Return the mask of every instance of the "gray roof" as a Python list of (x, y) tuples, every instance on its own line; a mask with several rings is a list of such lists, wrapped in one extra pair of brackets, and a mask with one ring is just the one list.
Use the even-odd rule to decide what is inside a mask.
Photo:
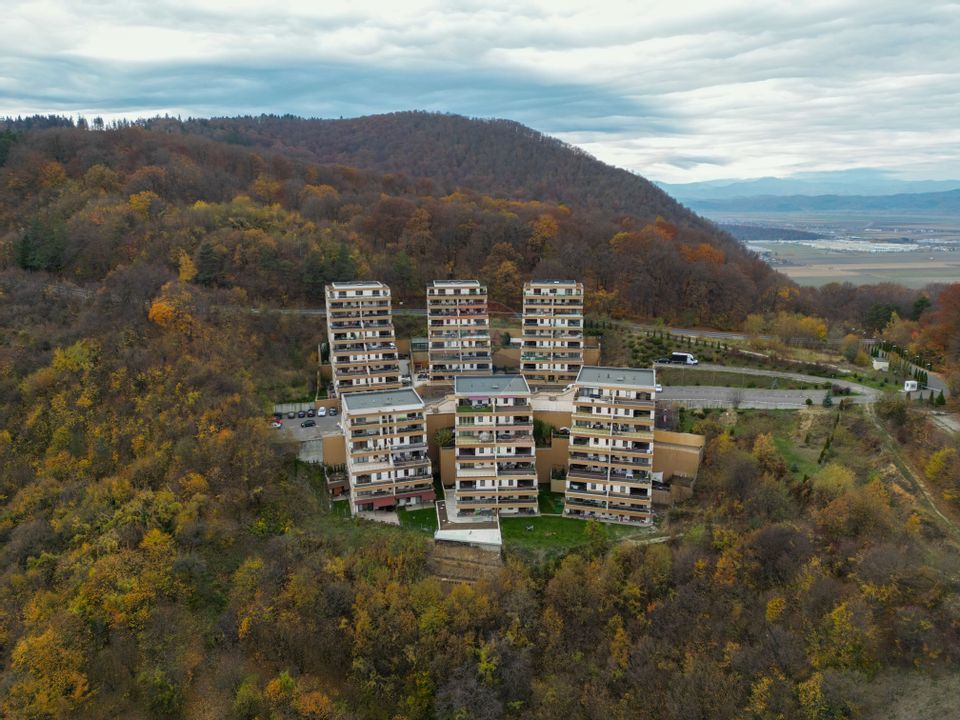
[(371, 288), (384, 288), (388, 287), (379, 281), (340, 281), (330, 283), (330, 287), (337, 289), (348, 289)]
[(546, 285), (562, 285), (566, 286), (569, 285), (574, 286), (579, 285), (579, 281), (575, 280), (547, 279), (536, 279), (525, 282), (525, 285), (531, 286)]
[(654, 368), (633, 368), (590, 366), (582, 366), (575, 381), (579, 384), (629, 388), (640, 387), (647, 388), (655, 386), (656, 382)]
[(489, 375), (487, 376), (455, 376), (454, 391), (456, 395), (494, 396), (506, 396), (531, 393), (525, 378), (521, 375)]
[(477, 287), (480, 285), (479, 280), (474, 279), (472, 280), (462, 280), (452, 279), (450, 280), (433, 280), (431, 286), (434, 287), (462, 286)]
[(423, 407), (423, 401), (415, 390), (408, 388), (401, 389), (372, 391), (366, 392), (344, 393), (342, 399), (345, 410), (355, 412), (373, 411), (382, 410), (387, 411), (403, 407)]

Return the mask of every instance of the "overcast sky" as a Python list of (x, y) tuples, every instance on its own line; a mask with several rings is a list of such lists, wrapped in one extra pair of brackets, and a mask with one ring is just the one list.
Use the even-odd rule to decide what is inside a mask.
[(273, 113), (331, 117), (420, 109), (513, 119), (580, 146), (605, 161), (658, 180), (678, 182), (866, 167), (888, 169), (905, 178), (960, 179), (960, 2), (868, 0), (864, 2), (673, 0), (651, 2), (476, 0), (466, 2), (290, 0), (4, 0), (0, 32), (0, 115), (55, 113), (132, 117), (166, 113), (197, 116)]

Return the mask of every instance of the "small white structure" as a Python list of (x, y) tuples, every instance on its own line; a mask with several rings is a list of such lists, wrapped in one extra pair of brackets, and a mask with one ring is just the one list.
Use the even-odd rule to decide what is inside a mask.
[(889, 361), (884, 359), (874, 358), (872, 362), (873, 369), (879, 371), (889, 371)]
[(906, 380), (904, 383), (904, 392), (913, 392), (919, 390), (919, 385), (918, 381), (914, 380)]

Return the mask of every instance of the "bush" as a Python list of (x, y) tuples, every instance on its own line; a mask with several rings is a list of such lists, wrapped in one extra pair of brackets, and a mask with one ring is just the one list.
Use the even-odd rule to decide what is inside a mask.
[(897, 394), (891, 393), (887, 393), (878, 400), (876, 404), (876, 409), (881, 418), (888, 420), (899, 426), (905, 424), (908, 418), (907, 407), (905, 399)]

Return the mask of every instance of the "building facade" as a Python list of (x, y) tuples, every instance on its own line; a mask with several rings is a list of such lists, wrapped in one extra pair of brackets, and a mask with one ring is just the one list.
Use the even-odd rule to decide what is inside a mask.
[(521, 375), (489, 375), (485, 376), (459, 376), (454, 379), (456, 478), (454, 493), (457, 512), (460, 517), (502, 514), (538, 515), (535, 443), (530, 388)]
[(390, 288), (381, 282), (373, 281), (336, 282), (326, 286), (326, 310), (330, 364), (335, 392), (340, 395), (352, 392), (401, 388), (401, 373), (393, 323)]
[(525, 283), (523, 290), (523, 307), (521, 360), (521, 372), (531, 385), (566, 385), (574, 381), (583, 363), (583, 323), (584, 295), (582, 283), (574, 281), (552, 280), (538, 280)]
[(343, 396), (341, 423), (346, 443), (346, 462), (350, 494), (351, 512), (370, 511), (432, 502), (435, 498), (431, 462), (428, 455), (427, 432), (423, 401), (414, 389), (407, 389), (349, 393)]
[(564, 516), (625, 523), (650, 524), (653, 520), (652, 506), (655, 394), (655, 370), (586, 366), (581, 368), (576, 380), (565, 487)]
[(487, 375), (492, 372), (491, 345), (488, 308), (487, 289), (476, 280), (435, 280), (427, 289), (429, 357), (429, 374), (431, 381), (452, 381), (456, 375)]

